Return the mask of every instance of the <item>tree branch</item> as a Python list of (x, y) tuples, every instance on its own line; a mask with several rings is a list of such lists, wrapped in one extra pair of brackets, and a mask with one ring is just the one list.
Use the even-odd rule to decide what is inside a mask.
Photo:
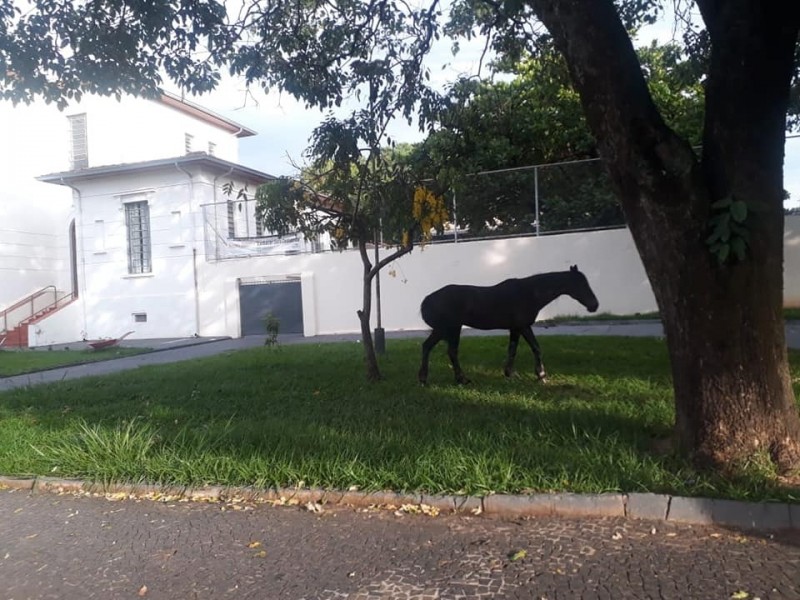
[(408, 245), (402, 247), (396, 250), (391, 254), (380, 260), (376, 265), (372, 267), (367, 275), (369, 279), (373, 278), (383, 267), (395, 260), (409, 253), (413, 250), (413, 243), (411, 240)]
[(676, 191), (673, 195), (662, 194), (656, 202), (667, 202), (679, 205), (687, 201), (688, 196), (680, 192), (687, 178), (697, 166), (696, 158), (688, 142), (682, 139), (667, 126), (655, 105), (649, 91), (631, 40), (612, 0), (531, 0), (537, 14), (550, 32), (558, 49), (566, 58), (573, 83), (579, 93), (589, 126), (598, 143), (598, 149), (611, 173), (629, 217), (639, 209), (643, 190), (657, 184)]

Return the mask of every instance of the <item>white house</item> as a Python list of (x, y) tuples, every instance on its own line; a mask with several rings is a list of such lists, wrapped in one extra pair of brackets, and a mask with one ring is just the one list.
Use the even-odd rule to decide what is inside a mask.
[(62, 114), (48, 107), (18, 107), (2, 113), (4, 129), (15, 144), (4, 144), (2, 159), (12, 183), (0, 206), (4, 227), (0, 252), (0, 266), (4, 271), (0, 308), (4, 308), (0, 336), (9, 345), (29, 345), (117, 335), (131, 328), (139, 338), (198, 334), (197, 262), (204, 259), (203, 224), (198, 218), (201, 204), (227, 203), (228, 236), (261, 235), (254, 216), (237, 213), (231, 198), (220, 197), (223, 184), (254, 189), (271, 176), (237, 164), (239, 138), (256, 134), (245, 127), (165, 92), (156, 100), (89, 98)]

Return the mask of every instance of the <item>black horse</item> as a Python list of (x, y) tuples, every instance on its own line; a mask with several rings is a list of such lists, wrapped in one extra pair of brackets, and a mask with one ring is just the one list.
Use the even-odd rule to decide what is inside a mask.
[(562, 295), (567, 294), (586, 307), (589, 312), (596, 312), (599, 303), (584, 274), (575, 266), (571, 266), (569, 271), (545, 273), (521, 279), (508, 279), (494, 286), (486, 287), (462, 285), (448, 285), (427, 296), (421, 304), (422, 319), (432, 328), (432, 332), (422, 345), (422, 361), (418, 376), (420, 382), (426, 384), (430, 352), (441, 339), (447, 340), (449, 357), (454, 370), (456, 382), (461, 384), (469, 383), (460, 366), (458, 358), (458, 349), (462, 325), (484, 330), (495, 329), (509, 329), (510, 333), (507, 359), (504, 368), (504, 374), (511, 377), (520, 335), (526, 340), (535, 355), (537, 377), (544, 382), (546, 375), (542, 361), (540, 348), (531, 328), (542, 308)]

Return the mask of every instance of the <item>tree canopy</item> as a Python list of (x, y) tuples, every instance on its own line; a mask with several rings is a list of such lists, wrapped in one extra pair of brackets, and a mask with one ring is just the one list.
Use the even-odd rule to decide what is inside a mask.
[[(515, 168), (598, 158), (597, 147), (584, 118), (579, 96), (571, 84), (566, 63), (554, 48), (542, 48), (519, 63), (508, 64), (506, 59), (497, 64), (515, 77), (511, 81), (490, 82), (466, 79), (457, 82), (451, 89), (434, 121), (435, 128), (418, 150), (418, 161), (427, 176), (435, 179), (457, 193), (458, 221), (479, 235), (485, 230), (508, 232), (531, 232), (535, 222), (534, 187), (538, 186), (540, 228), (549, 231), (624, 224), (624, 218), (603, 166), (598, 162), (582, 162), (539, 169), (536, 174), (531, 170), (512, 171)], [(638, 51), (643, 71), (654, 99), (669, 123), (695, 145), (700, 144), (703, 113), (703, 91), (697, 64), (675, 44), (659, 45), (655, 43)], [(494, 170), (499, 172), (478, 176), (474, 174)]]

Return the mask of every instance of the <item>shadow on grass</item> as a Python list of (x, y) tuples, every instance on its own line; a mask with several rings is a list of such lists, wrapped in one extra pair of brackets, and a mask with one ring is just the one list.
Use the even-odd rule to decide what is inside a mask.
[(393, 340), (381, 365), (387, 379), (372, 386), (364, 382), (360, 345), (352, 344), (261, 348), (186, 363), (149, 367), (102, 378), (72, 381), (0, 394), (0, 472), (18, 474), (57, 474), (105, 480), (122, 479), (188, 484), (212, 483), (267, 486), (307, 485), (335, 488), (386, 489), (479, 494), (490, 492), (553, 491), (642, 491), (730, 497), (786, 498), (786, 492), (761, 479), (731, 483), (695, 472), (678, 459), (653, 456), (649, 451), (651, 438), (668, 433), (672, 418), (671, 390), (663, 344), (653, 340), (600, 341), (592, 338), (548, 338), (543, 348), (552, 383), (542, 386), (530, 375), (532, 359), (517, 361), (523, 375), (506, 380), (500, 373), (506, 343), (501, 339), (470, 339), (463, 344), (463, 363), (474, 384), (455, 387), (442, 350), (431, 364), (431, 385), (422, 388), (415, 381), (420, 341)]

